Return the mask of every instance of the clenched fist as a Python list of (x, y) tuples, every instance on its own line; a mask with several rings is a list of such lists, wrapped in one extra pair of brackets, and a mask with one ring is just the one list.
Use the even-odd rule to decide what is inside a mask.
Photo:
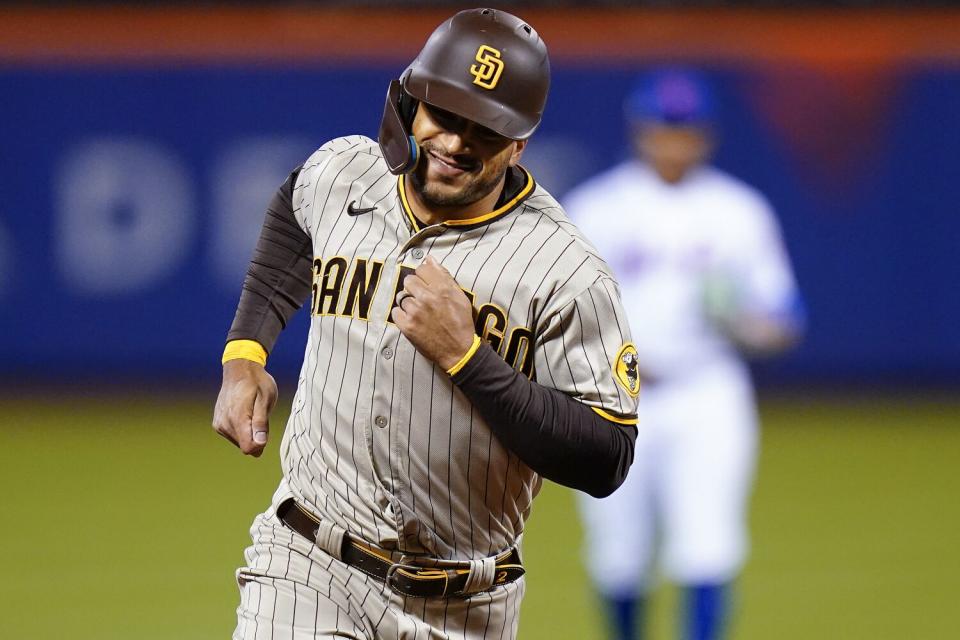
[(398, 306), (393, 309), (391, 317), (401, 331), (414, 345), (420, 353), (447, 371), (465, 355), (472, 345), (475, 334), (471, 303), (449, 272), (429, 255), (422, 265), (404, 279), (404, 288), (397, 295)]
[(278, 388), (274, 378), (258, 363), (243, 359), (233, 359), (223, 364), (223, 382), (216, 403), (212, 425), (215, 431), (238, 447), (245, 454), (259, 457), (267, 443), (269, 431), (269, 415), (277, 402)]

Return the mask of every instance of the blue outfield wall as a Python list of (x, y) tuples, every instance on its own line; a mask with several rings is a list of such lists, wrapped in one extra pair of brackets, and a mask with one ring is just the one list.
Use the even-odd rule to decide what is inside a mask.
[[(266, 201), (288, 172), (326, 139), (352, 132), (375, 136), (387, 82), (399, 69), (387, 67), (284, 69), (186, 66), (179, 68), (0, 69), (0, 376), (36, 381), (102, 377), (213, 378), (219, 370), (219, 356)], [(809, 311), (809, 333), (800, 350), (758, 370), (764, 380), (802, 383), (844, 381), (952, 384), (960, 381), (960, 297), (955, 290), (960, 279), (960, 119), (960, 70), (919, 68), (853, 78), (757, 67), (707, 69), (719, 94), (721, 144), (716, 163), (764, 190), (778, 212)], [(626, 152), (620, 100), (639, 67), (557, 67), (547, 115), (525, 160), (541, 183), (560, 197), (579, 180), (623, 158)], [(292, 377), (299, 366), (307, 320), (301, 313), (272, 357), (272, 370)]]

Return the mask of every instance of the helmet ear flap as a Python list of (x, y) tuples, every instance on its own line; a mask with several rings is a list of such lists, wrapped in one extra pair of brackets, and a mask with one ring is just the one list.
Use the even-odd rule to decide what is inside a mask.
[(399, 93), (398, 110), (400, 115), (408, 129), (412, 128), (412, 123), (419, 105), (419, 101), (402, 89), (402, 81)]
[(411, 134), (412, 122), (416, 112), (418, 101), (404, 91), (399, 80), (393, 80), (389, 85), (378, 138), (383, 155), (390, 172), (396, 175), (409, 172), (414, 169), (419, 159), (419, 147)]

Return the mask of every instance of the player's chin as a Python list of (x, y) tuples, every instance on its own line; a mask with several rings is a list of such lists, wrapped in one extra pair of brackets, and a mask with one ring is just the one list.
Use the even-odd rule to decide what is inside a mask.
[(429, 175), (425, 187), (425, 194), (430, 202), (440, 205), (454, 206), (472, 203), (471, 196), (475, 190), (475, 179), (439, 179), (431, 180)]

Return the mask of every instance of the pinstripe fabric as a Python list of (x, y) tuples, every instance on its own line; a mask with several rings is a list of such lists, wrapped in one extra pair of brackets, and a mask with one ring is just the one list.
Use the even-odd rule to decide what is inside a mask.
[[(375, 142), (360, 135), (333, 140), (310, 157), (300, 174), (293, 196), (296, 219), (312, 240), (314, 260), (312, 318), (299, 384), (281, 448), (284, 477), (274, 499), (274, 508), (291, 495), (322, 519), (331, 520), (355, 536), (389, 550), (448, 559), (470, 560), (493, 555), (518, 543), (541, 479), (494, 438), (488, 426), (439, 368), (419, 354), (388, 319), (400, 278), (430, 254), (446, 267), (473, 300), (479, 334), (511, 364), (541, 382), (615, 416), (635, 416), (635, 401), (612, 373), (619, 350), (630, 337), (611, 272), (547, 192), (537, 186), (514, 207), (475, 225), (439, 224), (421, 230), (401, 199), (397, 178), (388, 172)], [(446, 609), (427, 637), (461, 637), (459, 627), (483, 618), (485, 631), (468, 637), (514, 637), (522, 585), (508, 598), (483, 595), (469, 601), (491, 597), (495, 602), (452, 614)], [(263, 598), (294, 603), (301, 595), (256, 578), (244, 592), (244, 607), (262, 611)], [(402, 603), (417, 616), (433, 618), (438, 603)], [(355, 209), (375, 208), (372, 212), (348, 215), (349, 204)], [(351, 590), (352, 603), (367, 596)], [(393, 597), (379, 590), (377, 598)], [(441, 633), (452, 624), (451, 636)]]
[(247, 566), (236, 572), (242, 600), (237, 610), (238, 624), (232, 640), (312, 640), (316, 638), (352, 638), (358, 640), (426, 640), (515, 639), (519, 622), (519, 608), (524, 590), (524, 579), (469, 598), (434, 599), (408, 598), (394, 593), (382, 583), (327, 555), (303, 538), (284, 527), (271, 510), (256, 519), (251, 530), (253, 545), (245, 551)]

